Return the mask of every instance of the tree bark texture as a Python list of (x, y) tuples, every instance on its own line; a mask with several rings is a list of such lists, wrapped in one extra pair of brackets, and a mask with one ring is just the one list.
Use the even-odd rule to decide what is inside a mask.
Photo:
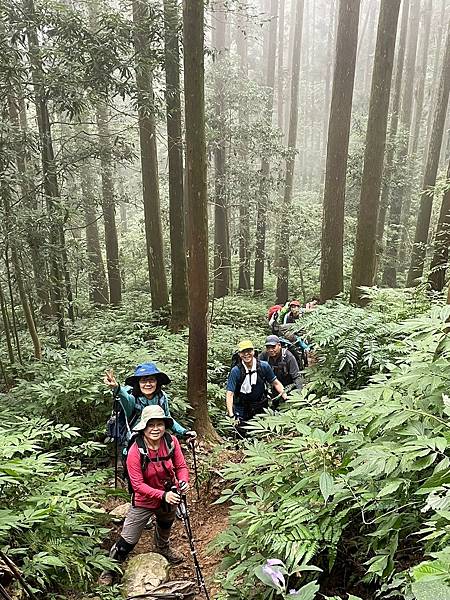
[(166, 102), (166, 110), (168, 145), (169, 189), (169, 208), (172, 275), (172, 289), (171, 294), (172, 306), (171, 327), (172, 331), (178, 331), (188, 325), (189, 311), (187, 281), (186, 248), (186, 241), (184, 221), (183, 160), (183, 148), (181, 114), (180, 85), (179, 13), (177, 0), (164, 0), (165, 44)]
[[(37, 228), (33, 222), (29, 222), (26, 233), (27, 241), (31, 251), (30, 255), (34, 278), (34, 283), (37, 295), (41, 304), (40, 311), (45, 316), (49, 316), (52, 310), (50, 302), (49, 287), (46, 275), (47, 271), (47, 267), (45, 257), (42, 251), (42, 247), (44, 244), (44, 237), (41, 231)], [(36, 193), (32, 179), (32, 174), (27, 163), (26, 153), (19, 143), (16, 149), (16, 164), (19, 177), (19, 181), (22, 197), (22, 201), (32, 213), (32, 219), (37, 209)], [(26, 118), (25, 106), (22, 100), (11, 97), (8, 98), (9, 110), (9, 117), (13, 125), (23, 134), (28, 135), (28, 126)]]
[(402, 14), (399, 38), (395, 72), (395, 81), (392, 101), (391, 118), (389, 132), (388, 148), (384, 163), (383, 174), (382, 188), (377, 226), (377, 242), (378, 248), (381, 248), (384, 235), (385, 223), (389, 202), (389, 196), (391, 185), (392, 173), (396, 143), (399, 119), (399, 114), (405, 55), (408, 26), (409, 8), (410, 0), (403, 0), (402, 5)]
[(289, 229), (291, 222), (291, 206), (295, 157), (295, 151), (297, 143), (298, 117), (298, 99), (302, 42), (304, 0), (298, 0), (295, 18), (296, 23), (292, 62), (291, 83), (291, 94), (288, 139), (288, 148), (291, 152), (286, 162), (286, 168), (283, 203), (281, 205), (281, 228), (279, 242), (279, 255), (277, 285), (277, 303), (284, 304), (288, 299), (289, 269)]
[(320, 292), (321, 300), (325, 301), (343, 292), (343, 245), (346, 175), (355, 72), (360, 4), (360, 0), (341, 0), (339, 7), (335, 64), (329, 122), (324, 193), (321, 253)]
[(205, 126), (204, 79), (204, 0), (184, 0), (183, 8), (184, 70), (187, 188), (189, 209), (188, 214), (188, 236), (189, 258), (188, 262), (189, 300), (190, 309), (189, 316), (188, 375), (188, 399), (195, 417), (194, 426), (198, 434), (207, 438), (217, 437), (209, 418), (207, 396), (207, 355), (208, 351), (207, 324), (209, 289), (208, 264), (207, 172)]
[(431, 288), (437, 291), (442, 291), (445, 283), (445, 277), (447, 266), (449, 253), (450, 239), (450, 160), (447, 171), (447, 178), (446, 185), (448, 186), (443, 195), (439, 218), (434, 243), (434, 251), (431, 263), (429, 276), (428, 280)]
[(444, 127), (448, 104), (450, 87), (450, 20), (447, 25), (447, 34), (445, 52), (443, 60), (434, 118), (423, 181), (417, 220), (411, 261), (407, 279), (407, 286), (417, 285), (418, 279), (422, 277), (426, 253), (426, 249), (432, 209), (433, 195), (432, 189), (435, 185), (440, 155)]
[(94, 191), (95, 187), (92, 170), (92, 165), (89, 161), (85, 161), (80, 168), (80, 177), (82, 201), (84, 214), (86, 237), (86, 251), (88, 263), (89, 298), (92, 303), (97, 306), (107, 305), (109, 302), (107, 281), (103, 261), (99, 235), (97, 221), (96, 199)]
[(383, 163), (386, 138), (387, 121), (395, 46), (400, 0), (382, 0), (380, 9), (371, 90), (363, 170), (354, 257), (353, 262), (351, 290), (351, 301), (355, 303), (361, 303), (359, 286), (373, 285), (375, 266), (376, 234)]
[(398, 172), (398, 178), (402, 183), (391, 190), (391, 199), (388, 222), (388, 237), (386, 247), (386, 263), (384, 268), (382, 282), (386, 287), (397, 287), (397, 265), (400, 237), (401, 214), (404, 200), (412, 193), (408, 177), (408, 152), (412, 115), (413, 92), (416, 69), (416, 60), (420, 10), (420, 0), (413, 0), (409, 18), (408, 44), (406, 53), (404, 85), (400, 118), (400, 130), (401, 134), (397, 150), (396, 163)]
[(145, 227), (151, 296), (153, 310), (167, 309), (169, 304), (168, 291), (165, 269), (160, 204), (157, 155), (154, 98), (149, 41), (150, 34), (147, 30), (149, 15), (149, 9), (147, 0), (132, 0), (134, 35), (136, 80), (138, 103), (139, 130)]
[[(269, 158), (263, 157), (261, 164), (260, 186), (257, 213), (255, 257), (254, 280), (254, 293), (261, 293), (264, 287), (264, 272), (267, 210), (268, 206), (270, 163)], [(276, 55), (278, 0), (271, 0), (270, 5), (270, 24), (267, 49), (267, 57), (265, 82), (268, 89), (268, 95), (264, 118), (269, 127), (272, 122)]]
[(422, 22), (422, 31), (420, 47), (420, 65), (417, 71), (418, 77), (415, 93), (415, 102), (410, 152), (414, 161), (417, 150), (422, 119), (425, 83), (427, 71), (429, 44), (430, 37), (431, 21), (433, 5), (433, 0), (427, 0), (423, 9)]
[[(52, 135), (48, 109), (46, 92), (44, 88), (42, 65), (38, 37), (36, 29), (30, 25), (27, 30), (32, 78), (35, 96), (36, 111), (40, 141), (43, 178), (43, 186), (50, 223), (50, 263), (51, 295), (53, 310), (57, 323), (59, 344), (63, 349), (67, 344), (64, 309), (62, 254), (60, 242), (61, 238), (60, 232), (61, 228), (60, 201), (53, 147)], [(23, 6), (30, 19), (31, 24), (34, 20), (35, 13), (33, 0), (24, 0)]]
[(230, 248), (228, 232), (228, 214), (226, 186), (226, 180), (225, 115), (224, 64), (226, 49), (225, 35), (226, 31), (226, 12), (223, 0), (216, 0), (213, 4), (212, 22), (213, 30), (213, 43), (215, 54), (214, 97), (216, 128), (216, 138), (214, 146), (215, 199), (214, 210), (214, 298), (220, 298), (226, 296), (230, 290), (231, 267), (230, 262)]
[(285, 14), (285, 8), (286, 0), (280, 0), (279, 12), (278, 35), (278, 45), (277, 68), (277, 122), (278, 128), (282, 131), (284, 131), (284, 105), (285, 101), (284, 88), (285, 79), (284, 72), (284, 36)]
[(101, 172), (102, 202), (105, 236), (106, 257), (109, 289), (109, 297), (111, 305), (119, 305), (121, 302), (121, 284), (119, 262), (119, 255), (118, 238), (115, 217), (115, 199), (111, 147), (111, 138), (109, 128), (109, 113), (107, 107), (104, 103), (100, 103), (97, 108), (97, 121), (99, 137)]
[[(248, 146), (247, 137), (244, 133), (238, 150), (243, 170), (241, 177), (239, 214), (239, 275), (238, 290), (244, 291), (249, 290), (251, 286), (250, 277), (250, 252), (249, 248), (250, 238), (249, 197), (248, 164)], [(247, 8), (245, 4), (241, 10), (241, 17), (238, 24), (237, 41), (237, 48), (240, 61), (240, 72), (244, 81), (248, 81), (248, 48), (247, 29), (248, 25), (247, 14)], [(245, 132), (248, 127), (248, 102), (245, 96), (241, 100), (239, 111), (239, 122), (241, 127)]]

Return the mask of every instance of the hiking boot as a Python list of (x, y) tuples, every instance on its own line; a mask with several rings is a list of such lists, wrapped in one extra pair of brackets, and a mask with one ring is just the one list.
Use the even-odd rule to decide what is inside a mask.
[(171, 523), (169, 528), (165, 528), (161, 527), (157, 521), (155, 527), (154, 537), (154, 541), (156, 548), (157, 552), (163, 556), (167, 559), (169, 563), (174, 564), (179, 564), (184, 561), (184, 556), (178, 553), (171, 548), (169, 543), (170, 531)]
[(158, 548), (158, 553), (165, 557), (168, 561), (169, 563), (174, 565), (179, 564), (183, 562), (185, 558), (184, 555), (175, 551), (169, 546), (166, 548)]
[(115, 572), (111, 571), (105, 570), (100, 575), (97, 581), (98, 585), (105, 586), (109, 586), (113, 585), (117, 575)]

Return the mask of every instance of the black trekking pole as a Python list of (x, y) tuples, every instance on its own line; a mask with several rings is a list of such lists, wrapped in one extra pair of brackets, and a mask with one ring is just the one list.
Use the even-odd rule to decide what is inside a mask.
[(119, 383), (113, 393), (114, 408), (115, 418), (115, 446), (114, 469), (115, 476), (114, 479), (114, 486), (117, 490), (118, 482), (118, 466), (119, 444), (119, 403), (118, 396), (120, 388)]
[(184, 525), (189, 543), (191, 553), (193, 560), (196, 573), (197, 582), (200, 592), (204, 592), (206, 599), (210, 600), (210, 598), (197, 556), (189, 515), (186, 496), (185, 494), (181, 494), (174, 485), (172, 489), (173, 492), (178, 494), (181, 498), (180, 505), (179, 503), (180, 512)]
[(191, 440), (188, 442), (191, 446), (193, 456), (193, 460), (195, 477), (195, 484), (197, 496), (198, 501), (200, 499), (199, 488), (198, 471), (197, 466), (197, 462), (195, 446), (195, 440)]

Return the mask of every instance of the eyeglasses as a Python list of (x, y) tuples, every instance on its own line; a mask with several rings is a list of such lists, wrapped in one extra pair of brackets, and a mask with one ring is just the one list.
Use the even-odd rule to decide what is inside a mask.
[(266, 343), (266, 349), (275, 349), (276, 347), (276, 345), (267, 345)]

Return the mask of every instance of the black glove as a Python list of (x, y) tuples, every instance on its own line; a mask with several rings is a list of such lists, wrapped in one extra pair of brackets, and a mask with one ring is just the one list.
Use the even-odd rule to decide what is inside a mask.
[(193, 430), (188, 430), (184, 434), (188, 442), (189, 441), (194, 441), (197, 437), (197, 433)]

